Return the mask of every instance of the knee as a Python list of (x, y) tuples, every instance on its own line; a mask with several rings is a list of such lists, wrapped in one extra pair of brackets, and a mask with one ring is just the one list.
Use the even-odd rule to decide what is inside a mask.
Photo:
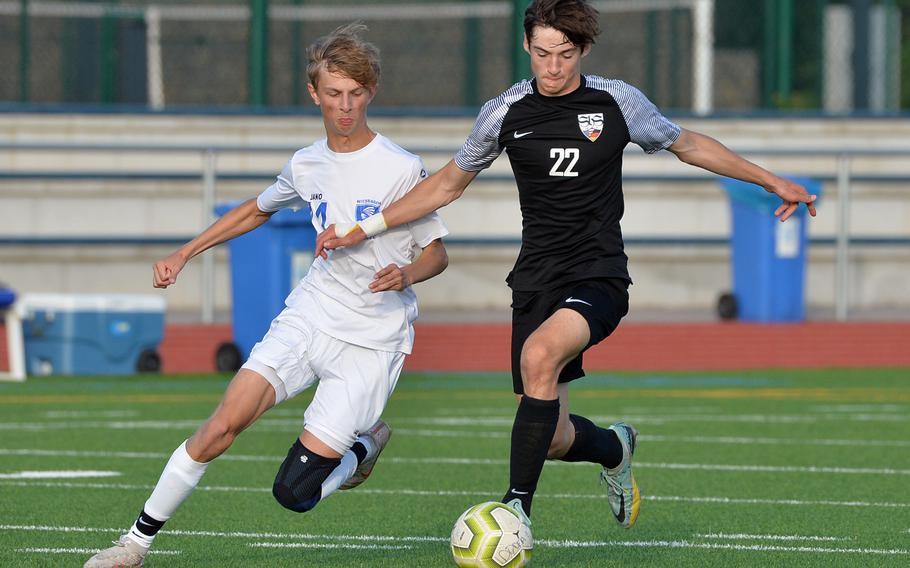
[(196, 439), (194, 445), (198, 447), (201, 446), (203, 455), (201, 461), (209, 461), (220, 455), (231, 446), (238, 433), (236, 429), (231, 427), (230, 423), (222, 418), (215, 416), (206, 421), (199, 429), (195, 436)]
[(275, 478), (272, 493), (277, 502), (287, 509), (300, 513), (306, 512), (314, 508), (321, 499), (322, 489), (322, 484), (340, 460), (335, 460), (319, 456), (306, 449), (297, 439), (290, 449)]
[(522, 350), (521, 359), (521, 369), (524, 380), (533, 383), (551, 381), (555, 375), (555, 371), (558, 363), (558, 355), (555, 350), (546, 341), (533, 338), (532, 336), (525, 344)]
[(292, 511), (300, 513), (306, 512), (314, 508), (320, 499), (318, 494), (303, 498), (297, 495), (293, 488), (276, 479), (273, 485), (272, 493), (277, 502), (285, 508)]

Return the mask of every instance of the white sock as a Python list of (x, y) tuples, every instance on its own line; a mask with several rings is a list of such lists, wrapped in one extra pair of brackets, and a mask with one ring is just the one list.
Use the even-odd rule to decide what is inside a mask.
[(339, 464), (329, 475), (323, 482), (321, 486), (321, 499), (324, 499), (334, 492), (345, 482), (351, 477), (358, 466), (357, 456), (351, 450), (347, 450), (343, 455)]
[[(144, 511), (150, 516), (160, 521), (167, 521), (173, 514), (182, 502), (186, 500), (196, 487), (210, 462), (204, 463), (197, 462), (190, 457), (186, 449), (186, 440), (173, 453), (165, 467), (151, 495), (144, 505)], [(134, 523), (128, 534), (129, 538), (148, 549), (156, 536), (149, 536), (140, 531)]]

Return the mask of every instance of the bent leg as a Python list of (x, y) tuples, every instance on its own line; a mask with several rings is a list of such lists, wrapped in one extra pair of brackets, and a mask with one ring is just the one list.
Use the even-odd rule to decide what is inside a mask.
[(194, 435), (175, 450), (166, 465), (152, 493), (139, 516), (130, 529), (115, 545), (96, 554), (85, 563), (87, 568), (105, 568), (135, 566), (142, 566), (144, 558), (156, 535), (182, 502), (186, 500), (198, 484), (210, 461), (225, 451), (236, 435), (255, 421), (261, 414), (275, 403), (275, 390), (267, 380), (258, 373), (243, 368), (234, 378), (228, 387), (221, 402), (211, 417), (199, 427)]
[(521, 370), (524, 392), (521, 398), (512, 431), (510, 462), (510, 488), (503, 500), (507, 502), (516, 499), (520, 500), (525, 514), (530, 515), (531, 503), (543, 466), (554, 440), (560, 416), (558, 376), (567, 363), (575, 358), (586, 346), (590, 336), (586, 320), (574, 311), (561, 309), (548, 318), (525, 342), (521, 354)]
[(190, 439), (186, 441), (172, 454), (142, 512), (130, 532), (130, 536), (146, 546), (150, 545), (156, 533), (195, 489), (211, 460), (220, 455), (230, 446), (237, 434), (249, 426), (266, 410), (274, 404), (275, 392), (270, 383), (259, 374), (247, 369), (241, 369), (229, 385), (220, 403), (211, 417), (200, 426)]

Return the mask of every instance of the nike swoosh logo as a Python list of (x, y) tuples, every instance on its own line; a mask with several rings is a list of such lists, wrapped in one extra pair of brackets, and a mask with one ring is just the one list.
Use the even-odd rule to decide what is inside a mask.
[(516, 130), (514, 133), (514, 139), (518, 139), (533, 133), (533, 131), (523, 132), (525, 133), (520, 133)]
[(526, 495), (529, 493), (526, 491), (520, 491), (512, 489), (513, 490), (510, 490), (511, 493), (519, 495)]
[(590, 303), (580, 299), (572, 298), (574, 297), (570, 297), (565, 300), (565, 303), (582, 303), (592, 307), (594, 306)]

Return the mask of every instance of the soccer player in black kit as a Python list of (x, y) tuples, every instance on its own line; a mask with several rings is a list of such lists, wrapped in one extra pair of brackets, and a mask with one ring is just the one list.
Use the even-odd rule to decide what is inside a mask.
[(621, 180), (622, 152), (631, 141), (649, 153), (668, 149), (682, 161), (722, 175), (757, 184), (783, 199), (775, 213), (783, 222), (804, 202), (814, 217), (814, 199), (802, 186), (781, 178), (740, 157), (710, 137), (683, 129), (666, 118), (640, 91), (622, 81), (581, 74), (580, 65), (599, 32), (596, 11), (583, 0), (535, 0), (524, 13), (525, 49), (530, 54), (533, 79), (519, 82), (483, 106), (470, 135), (454, 159), (389, 208), (354, 227), (330, 228), (318, 236), (316, 253), (325, 255), (325, 249), (355, 246), (369, 236), (422, 217), (458, 198), (476, 175), (506, 150), (516, 179), (523, 222), (521, 251), (507, 281), (513, 293), (512, 366), (513, 384), (519, 403), (511, 435), (510, 486), (503, 500), (528, 524), (532, 499), (545, 459), (600, 463), (612, 512), (621, 526), (631, 527), (638, 517), (640, 494), (631, 469), (638, 431), (622, 421), (605, 429), (569, 412), (569, 382), (583, 377), (582, 353), (611, 334), (627, 311), (629, 278), (620, 225), (624, 207)]

